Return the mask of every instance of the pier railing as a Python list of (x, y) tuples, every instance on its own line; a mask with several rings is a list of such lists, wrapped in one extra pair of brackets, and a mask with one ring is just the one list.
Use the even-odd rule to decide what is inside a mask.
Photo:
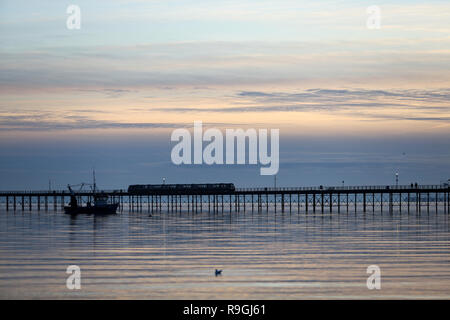
[[(450, 188), (450, 186), (446, 184), (439, 185), (384, 185), (362, 186), (321, 186), (299, 187), (264, 187), (242, 188), (236, 188), (235, 192), (295, 192), (316, 191), (320, 192), (325, 191), (350, 191), (348, 192), (357, 191), (384, 191), (388, 190), (392, 191), (399, 190), (433, 190)], [(69, 196), (70, 192), (67, 190), (36, 190), (32, 191), (28, 190), (17, 190), (13, 191), (0, 191), (0, 196), (6, 196), (23, 195), (30, 196), (34, 195), (59, 196)], [(100, 193), (115, 194), (119, 195), (128, 193), (127, 189), (117, 189), (113, 190), (97, 190), (96, 193)], [(92, 194), (92, 191), (75, 191), (74, 194)]]
[(276, 187), (278, 188), (270, 187), (246, 188), (237, 188), (236, 191), (241, 192), (258, 192), (265, 191), (269, 192), (290, 191), (321, 191), (326, 190), (335, 191), (349, 191), (366, 190), (370, 191), (375, 190), (405, 190), (416, 189), (421, 190), (440, 189), (450, 187), (446, 185), (396, 185), (377, 185), (373, 186), (326, 186), (304, 187)]
[[(14, 191), (0, 191), (0, 196), (11, 195), (43, 195), (50, 196), (55, 195), (59, 196), (61, 195), (70, 196), (70, 191), (66, 190), (32, 190), (34, 191), (27, 190), (19, 191), (21, 190), (16, 190)], [(96, 193), (106, 193), (110, 194), (114, 193), (121, 194), (126, 194), (128, 190), (97, 190)], [(92, 191), (74, 191), (74, 194), (92, 194)]]

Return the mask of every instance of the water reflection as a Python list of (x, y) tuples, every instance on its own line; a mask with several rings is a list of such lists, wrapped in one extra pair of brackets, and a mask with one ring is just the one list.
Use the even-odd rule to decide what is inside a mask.
[[(122, 213), (115, 216), (68, 216), (58, 212), (1, 212), (0, 217), (0, 298), (73, 298), (228, 299), (376, 298), (450, 298), (450, 248), (449, 215), (443, 212), (418, 213), (337, 213), (329, 214), (265, 213), (152, 213)], [(82, 287), (81, 291), (69, 291), (65, 286), (67, 265), (75, 264), (81, 267)], [(366, 267), (372, 264), (380, 266), (382, 273), (382, 289), (377, 292), (366, 288)], [(222, 277), (215, 277), (215, 269), (223, 269)]]

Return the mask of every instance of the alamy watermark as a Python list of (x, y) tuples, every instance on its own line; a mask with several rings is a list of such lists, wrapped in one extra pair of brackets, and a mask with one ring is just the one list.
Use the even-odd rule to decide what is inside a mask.
[(366, 23), (367, 28), (370, 29), (380, 29), (381, 27), (381, 11), (380, 7), (376, 5), (372, 5), (372, 6), (367, 7), (366, 11), (369, 16), (368, 17)]
[(71, 265), (67, 267), (66, 272), (66, 273), (71, 275), (66, 279), (66, 287), (70, 290), (77, 290), (81, 289), (81, 270), (79, 266), (75, 265)]
[[(72, 30), (79, 30), (81, 27), (81, 10), (79, 6), (74, 4), (72, 4), (67, 7), (66, 12), (69, 15), (66, 22), (67, 29)], [(367, 7), (366, 12), (369, 15), (366, 22), (367, 29), (381, 29), (381, 10), (379, 6), (375, 5), (370, 5), (372, 6)]]
[(372, 274), (368, 277), (366, 284), (368, 289), (371, 290), (375, 289), (380, 290), (381, 288), (381, 271), (378, 265), (371, 265), (369, 266), (368, 266), (366, 271), (368, 274)]
[(72, 30), (79, 30), (81, 27), (81, 10), (79, 6), (77, 5), (72, 5), (74, 4), (67, 6), (66, 13), (69, 14), (69, 15), (66, 21), (66, 23), (67, 29)]
[[(277, 175), (279, 168), (279, 129), (270, 129), (270, 156), (269, 153), (268, 129), (262, 129), (257, 130), (251, 128), (244, 131), (243, 129), (225, 129), (225, 142), (226, 146), (224, 150), (224, 136), (221, 130), (214, 128), (209, 128), (203, 132), (203, 125), (202, 121), (194, 121), (193, 140), (189, 130), (185, 129), (177, 129), (172, 132), (171, 137), (172, 142), (179, 142), (172, 148), (171, 157), (172, 163), (179, 165), (183, 164), (190, 165), (205, 164), (209, 165), (218, 164), (234, 165), (235, 164), (242, 165), (246, 164), (247, 156), (246, 150), (248, 149), (248, 164), (254, 165), (259, 164), (265, 166), (260, 168), (260, 175)], [(203, 142), (209, 142), (204, 149)]]

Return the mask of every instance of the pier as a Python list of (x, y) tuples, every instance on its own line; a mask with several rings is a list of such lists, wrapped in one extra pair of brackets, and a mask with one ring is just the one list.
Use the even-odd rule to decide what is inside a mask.
[[(107, 190), (99, 192), (108, 195), (110, 203), (119, 203), (119, 211), (127, 209), (131, 212), (225, 212), (263, 212), (298, 213), (308, 214), (312, 213), (371, 212), (429, 212), (435, 212), (442, 211), (448, 214), (450, 210), (450, 203), (449, 199), (450, 187), (446, 185), (403, 185), (399, 186), (362, 186), (332, 187), (328, 186), (288, 188), (238, 188), (234, 191), (207, 193), (209, 192), (179, 193), (172, 191), (130, 193), (126, 190)], [(0, 191), (0, 211), (58, 211), (68, 204), (71, 192), (63, 190), (53, 191)], [(92, 201), (93, 192), (85, 191), (75, 192), (80, 204)]]

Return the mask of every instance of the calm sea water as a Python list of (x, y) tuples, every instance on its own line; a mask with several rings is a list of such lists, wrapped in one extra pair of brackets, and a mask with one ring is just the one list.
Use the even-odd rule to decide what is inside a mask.
[[(395, 212), (321, 214), (273, 213), (154, 213), (152, 217), (145, 213), (125, 213), (103, 217), (85, 216), (71, 217), (59, 212), (6, 212), (0, 212), (0, 298), (53, 299), (93, 299), (112, 298), (135, 299), (294, 299), (427, 298), (450, 298), (450, 243), (449, 214), (442, 212), (403, 213)], [(81, 269), (81, 290), (67, 290), (66, 285), (66, 267), (77, 264)], [(381, 268), (381, 290), (367, 290), (367, 266), (374, 264)], [(223, 269), (223, 275), (215, 277), (215, 268)]]

